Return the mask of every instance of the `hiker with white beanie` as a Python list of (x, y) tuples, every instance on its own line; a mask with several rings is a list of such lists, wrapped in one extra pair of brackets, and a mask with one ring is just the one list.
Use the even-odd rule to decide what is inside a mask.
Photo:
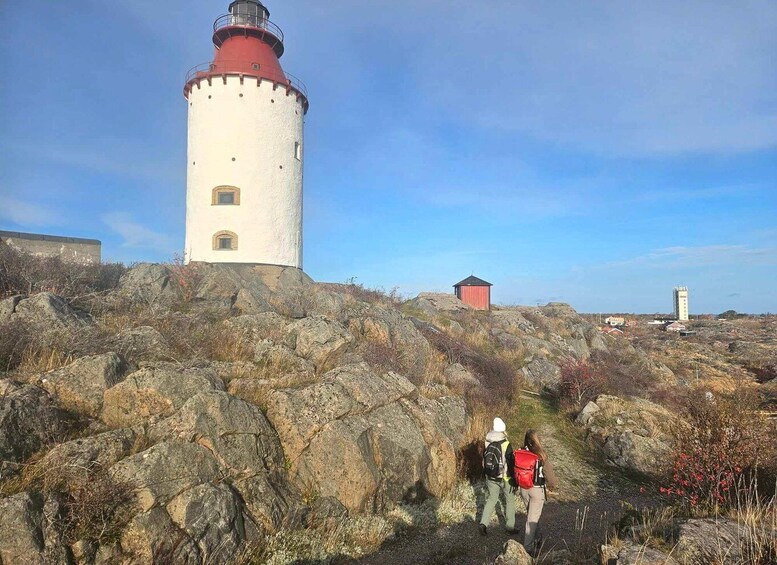
[(488, 495), (482, 514), (479, 526), (480, 534), (486, 535), (488, 526), (501, 494), (504, 494), (506, 526), (508, 533), (515, 533), (515, 504), (513, 471), (514, 463), (513, 449), (506, 435), (506, 426), (502, 418), (496, 417), (493, 422), (493, 428), (486, 436), (483, 463)]

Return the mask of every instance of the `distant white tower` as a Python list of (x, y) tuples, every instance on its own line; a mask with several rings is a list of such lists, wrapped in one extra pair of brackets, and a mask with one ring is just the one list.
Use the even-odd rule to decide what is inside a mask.
[(281, 69), (279, 60), (284, 50), (283, 35), (280, 29), (268, 20), (269, 12), (259, 0), (236, 0), (229, 5), (229, 13), (215, 20), (212, 40), (216, 49), (213, 62), (195, 67), (187, 74), (184, 95), (188, 102), (188, 148), (185, 261), (269, 264), (302, 268), (303, 122), (309, 105), (305, 86)]
[(674, 288), (674, 316), (679, 321), (689, 321), (688, 293), (688, 288), (684, 286), (679, 286)]

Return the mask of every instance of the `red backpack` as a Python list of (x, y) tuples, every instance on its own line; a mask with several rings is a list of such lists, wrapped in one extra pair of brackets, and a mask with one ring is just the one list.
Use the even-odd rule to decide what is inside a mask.
[(537, 484), (539, 473), (540, 459), (536, 454), (526, 449), (514, 450), (514, 477), (519, 487), (526, 489), (530, 489)]

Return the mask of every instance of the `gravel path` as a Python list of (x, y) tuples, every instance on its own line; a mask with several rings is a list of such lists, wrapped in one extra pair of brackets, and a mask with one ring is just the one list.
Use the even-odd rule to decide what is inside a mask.
[[(366, 565), (438, 564), (471, 565), (491, 564), (508, 538), (503, 525), (497, 526), (493, 523), (486, 538), (481, 536), (474, 521), (441, 528), (431, 534), (415, 534), (386, 543), (379, 551), (361, 559), (345, 562)], [(652, 500), (641, 494), (636, 490), (619, 495), (612, 493), (603, 493), (586, 502), (549, 502), (544, 509), (540, 522), (539, 533), (543, 540), (542, 554), (557, 549), (574, 548), (581, 543), (588, 548), (595, 548), (598, 544), (603, 543), (608, 525), (619, 518), (623, 512), (621, 501), (626, 501), (635, 506), (641, 507), (652, 505)], [(515, 526), (522, 532), (525, 521), (525, 515), (520, 508)], [(517, 534), (512, 537), (522, 542), (522, 534)]]

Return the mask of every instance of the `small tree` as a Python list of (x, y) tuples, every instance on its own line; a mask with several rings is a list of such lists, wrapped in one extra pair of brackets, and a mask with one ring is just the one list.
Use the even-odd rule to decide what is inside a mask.
[(606, 380), (600, 369), (587, 361), (579, 360), (569, 360), (561, 366), (560, 392), (561, 398), (573, 403), (578, 406), (593, 399), (604, 391)]

